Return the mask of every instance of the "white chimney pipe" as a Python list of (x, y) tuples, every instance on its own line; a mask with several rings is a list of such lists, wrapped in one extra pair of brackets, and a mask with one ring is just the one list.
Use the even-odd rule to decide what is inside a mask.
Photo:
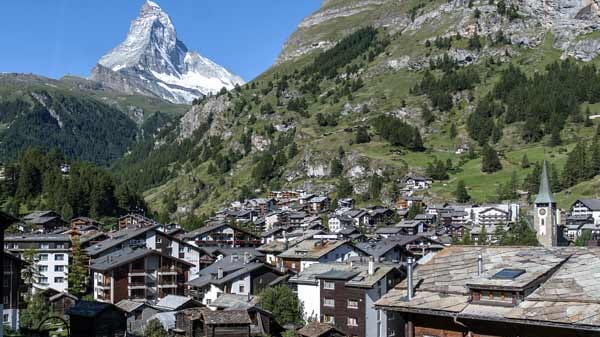
[(409, 301), (413, 299), (413, 271), (413, 259), (414, 258), (410, 257), (407, 260), (407, 278), (408, 276), (407, 285), (407, 297)]
[(368, 266), (368, 275), (370, 276), (374, 275), (375, 271), (374, 262), (374, 257), (372, 256), (369, 257)]
[(483, 261), (482, 254), (479, 254), (477, 260), (478, 265), (477, 272), (478, 274), (476, 275), (481, 276), (483, 273)]
[(217, 271), (217, 279), (222, 279), (223, 277), (223, 268), (221, 267), (219, 267)]
[(244, 264), (248, 264), (250, 259), (248, 252), (244, 252)]

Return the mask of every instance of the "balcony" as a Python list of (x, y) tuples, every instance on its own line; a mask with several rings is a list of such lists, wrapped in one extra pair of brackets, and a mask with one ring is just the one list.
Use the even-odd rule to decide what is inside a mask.
[(162, 283), (164, 284), (159, 284), (158, 287), (159, 289), (170, 288), (177, 288), (177, 284), (175, 283)]
[(131, 269), (129, 273), (129, 276), (145, 276), (149, 273), (146, 270), (142, 269)]
[(161, 267), (158, 271), (158, 275), (176, 275), (178, 274), (178, 270), (176, 268), (172, 267)]
[(146, 283), (144, 282), (132, 282), (128, 285), (128, 289), (132, 290), (133, 289), (146, 289), (147, 287)]

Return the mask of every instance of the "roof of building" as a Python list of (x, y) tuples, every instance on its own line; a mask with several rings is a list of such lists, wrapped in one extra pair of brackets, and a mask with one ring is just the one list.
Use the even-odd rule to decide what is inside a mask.
[[(253, 262), (254, 258), (250, 258), (246, 264), (243, 257), (234, 260), (232, 256), (215, 261), (214, 263), (198, 272), (198, 277), (188, 282), (191, 287), (201, 288), (211, 284), (220, 285), (233, 281), (249, 273), (263, 268), (267, 268), (277, 273), (278, 273), (272, 266), (259, 262)], [(218, 279), (219, 269), (222, 269), (223, 277)]]
[(205, 325), (244, 325), (253, 324), (246, 310), (233, 310), (217, 311), (205, 310), (201, 312), (203, 317)]
[(600, 211), (600, 199), (578, 199), (575, 203), (578, 201), (588, 208), (593, 211)]
[(157, 230), (160, 225), (155, 225), (146, 227), (138, 228), (126, 228), (111, 234), (111, 238), (98, 243), (85, 249), (86, 253), (91, 256), (95, 256), (104, 252), (114, 247), (124, 243), (149, 231), (153, 230)]
[(259, 237), (250, 232), (230, 224), (226, 223), (219, 222), (219, 223), (212, 224), (202, 227), (190, 232), (184, 234), (184, 239), (189, 240), (194, 240), (197, 236), (205, 234), (223, 227), (229, 227), (233, 229), (244, 233), (257, 238), (258, 239)]
[(136, 301), (125, 299), (124, 299), (120, 301), (115, 305), (124, 312), (130, 313), (146, 305), (145, 302), (140, 301)]
[(211, 302), (210, 306), (215, 307), (219, 309), (247, 309), (254, 306), (255, 297), (246, 295), (226, 293), (223, 293), (216, 299)]
[(294, 246), (283, 252), (278, 256), (281, 258), (315, 259), (318, 259), (327, 254), (342, 246), (349, 244), (351, 245), (351, 242), (346, 240), (330, 240), (312, 239), (308, 239), (298, 243)]
[(550, 186), (547, 170), (547, 164), (545, 160), (542, 169), (542, 175), (541, 173), (539, 192), (535, 200), (535, 204), (550, 204), (556, 202), (553, 196)]
[(156, 250), (145, 248), (132, 249), (127, 247), (107, 255), (98, 258), (91, 261), (90, 268), (92, 270), (101, 272), (111, 270), (122, 265), (132, 262), (138, 259), (143, 258), (149, 255), (159, 255), (167, 259), (174, 260), (178, 263), (192, 267), (193, 264), (183, 260), (168, 255)]
[(195, 300), (189, 297), (174, 295), (168, 295), (156, 302), (156, 307), (159, 307), (161, 309), (165, 309), (171, 311), (175, 311), (184, 305), (190, 302)]
[[(538, 247), (476, 247), (454, 246), (442, 251), (423, 264), (417, 266), (415, 274), (416, 293), (412, 301), (406, 300), (406, 281), (403, 281), (376, 303), (377, 307), (410, 312), (416, 310), (433, 314), (451, 314), (461, 318), (475, 318), (485, 320), (501, 320), (518, 323), (534, 321), (538, 324), (556, 325), (572, 328), (600, 331), (600, 280), (594, 272), (600, 268), (600, 249), (567, 247), (546, 248)], [(469, 303), (469, 286), (473, 289), (488, 288), (513, 290), (528, 289), (533, 292), (514, 307), (498, 307)], [(483, 275), (477, 276), (477, 258), (480, 253), (483, 259)], [(505, 272), (509, 277), (499, 277), (498, 272)], [(522, 270), (511, 274), (511, 269)]]
[(298, 330), (298, 335), (305, 337), (320, 337), (332, 331), (336, 331), (339, 335), (346, 335), (335, 327), (329, 324), (323, 323), (316, 321), (312, 321), (305, 326)]
[(104, 311), (110, 308), (117, 308), (109, 303), (100, 302), (94, 301), (85, 301), (83, 300), (78, 302), (66, 312), (67, 315), (72, 316), (77, 316), (91, 318), (95, 317)]
[(301, 272), (291, 277), (288, 281), (291, 283), (316, 285), (319, 278), (346, 280), (346, 285), (351, 287), (366, 288), (371, 288), (376, 285), (378, 281), (392, 271), (399, 271), (400, 264), (375, 263), (374, 275), (368, 275), (368, 263), (365, 258), (361, 261), (345, 262), (325, 263), (313, 264), (309, 266)]
[(402, 232), (403, 232), (404, 229), (402, 227), (396, 226), (389, 226), (385, 227), (382, 227), (378, 228), (375, 232), (376, 234), (383, 235), (398, 234)]
[(5, 238), (5, 241), (10, 242), (21, 242), (25, 241), (42, 242), (69, 242), (72, 240), (68, 234), (19, 234), (17, 235), (10, 235)]

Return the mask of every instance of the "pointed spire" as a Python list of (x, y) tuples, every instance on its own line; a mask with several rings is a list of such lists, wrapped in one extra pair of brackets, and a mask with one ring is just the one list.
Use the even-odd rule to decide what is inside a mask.
[(556, 203), (552, 193), (548, 177), (547, 168), (547, 162), (544, 160), (541, 178), (540, 179), (540, 187), (539, 192), (535, 201), (536, 204), (549, 204)]

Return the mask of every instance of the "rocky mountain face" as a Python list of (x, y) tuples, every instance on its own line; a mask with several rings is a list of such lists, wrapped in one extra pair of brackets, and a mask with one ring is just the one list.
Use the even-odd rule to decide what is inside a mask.
[[(517, 10), (518, 20), (507, 20), (497, 13), (498, 0), (493, 3), (486, 0), (416, 1), (414, 7), (409, 7), (408, 1), (383, 0), (326, 0), (320, 10), (305, 18), (285, 44), (277, 63), (293, 60), (314, 51), (331, 48), (340, 37), (345, 35), (353, 28), (352, 23), (359, 17), (363, 18), (363, 22), (378, 27), (384, 27), (390, 31), (413, 35), (423, 33), (422, 29), (427, 26), (436, 26), (443, 29), (439, 36), (450, 36), (458, 33), (464, 36), (470, 36), (476, 33), (482, 36), (494, 34), (501, 30), (510, 37), (513, 44), (535, 47), (542, 43), (544, 36), (549, 32), (554, 35), (553, 45), (563, 52), (563, 57), (572, 56), (579, 60), (589, 61), (600, 53), (600, 38), (584, 36), (600, 29), (600, 0), (502, 0), (508, 10), (514, 5)], [(473, 23), (472, 17), (475, 10), (481, 11), (480, 19)]]
[(161, 98), (176, 103), (189, 103), (194, 99), (210, 93), (216, 92), (223, 88), (231, 89), (237, 84), (244, 84), (244, 81), (224, 68), (194, 51), (190, 51), (182, 41), (178, 40), (175, 28), (169, 16), (154, 2), (147, 1), (142, 7), (138, 18), (133, 21), (126, 39), (118, 46), (102, 57), (92, 71), (91, 79), (100, 82), (106, 86), (128, 94), (139, 94)]

